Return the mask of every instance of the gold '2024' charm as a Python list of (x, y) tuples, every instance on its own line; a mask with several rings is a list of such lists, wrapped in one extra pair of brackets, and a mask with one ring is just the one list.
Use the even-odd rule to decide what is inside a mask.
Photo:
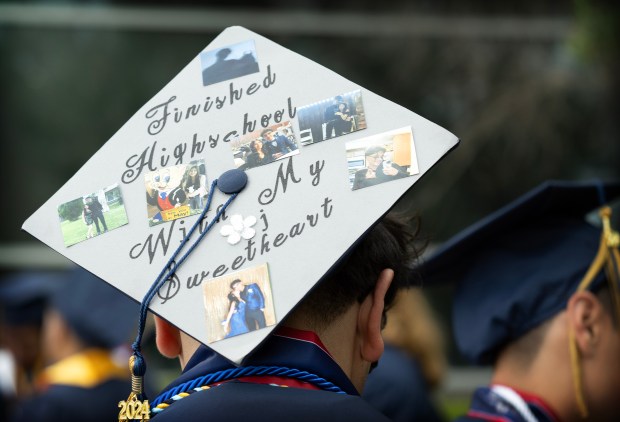
[(118, 419), (119, 422), (135, 421), (135, 420), (142, 421), (150, 420), (150, 409), (148, 400), (139, 401), (138, 396), (141, 396), (143, 391), (142, 384), (142, 377), (134, 375), (133, 368), (135, 360), (135, 356), (131, 356), (129, 362), (130, 371), (132, 375), (132, 391), (127, 400), (119, 402), (118, 406), (120, 409)]
[(119, 422), (131, 421), (133, 420), (144, 421), (150, 419), (150, 409), (149, 405), (148, 400), (140, 401), (134, 392), (132, 392), (126, 401), (120, 401), (117, 407), (120, 407), (119, 416)]

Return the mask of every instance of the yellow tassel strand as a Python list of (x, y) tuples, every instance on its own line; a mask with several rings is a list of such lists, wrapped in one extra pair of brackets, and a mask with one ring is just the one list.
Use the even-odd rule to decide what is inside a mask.
[[(605, 270), (613, 299), (616, 318), (620, 326), (620, 293), (618, 267), (620, 260), (620, 253), (618, 250), (620, 243), (620, 237), (617, 231), (612, 230), (610, 221), (611, 215), (611, 207), (605, 206), (599, 211), (603, 226), (599, 248), (596, 256), (578, 287), (576, 291), (579, 292), (584, 291), (589, 288), (596, 276), (601, 270)], [(576, 342), (574, 330), (569, 329), (569, 347), (571, 362), (571, 367), (576, 401), (579, 411), (583, 419), (587, 419), (589, 415), (583, 392), (583, 387), (579, 353)]]

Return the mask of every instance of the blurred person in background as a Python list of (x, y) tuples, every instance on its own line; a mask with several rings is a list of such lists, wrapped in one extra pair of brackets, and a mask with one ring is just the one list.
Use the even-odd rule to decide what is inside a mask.
[(445, 420), (432, 398), (432, 393), (440, 384), (444, 376), (446, 364), (443, 334), (422, 291), (418, 288), (411, 288), (398, 293), (394, 306), (387, 313), (387, 323), (383, 333), (385, 344), (385, 350), (377, 366), (369, 375), (362, 397), (393, 421), (421, 421), (432, 422)]
[(619, 235), (611, 229), (609, 207), (596, 208), (620, 196), (620, 183), (580, 182), (547, 182), (465, 230), (444, 244), (420, 269), (426, 283), (454, 281), (458, 284), (453, 306), (453, 318), (455, 338), (460, 351), (474, 363), (494, 365), (491, 386), (476, 389), (469, 412), (458, 421), (484, 420), (491, 421), (617, 421), (620, 414), (620, 352)]
[(128, 341), (138, 309), (137, 304), (84, 269), (75, 269), (68, 273), (51, 295), (43, 317), (42, 339), (43, 353), (47, 366), (37, 377), (35, 394), (19, 403), (11, 421), (67, 421), (72, 420), (109, 421), (118, 419), (118, 402), (126, 398), (132, 389), (126, 364), (129, 354), (128, 346), (125, 356), (115, 359), (114, 353)]
[(43, 362), (41, 342), (41, 331), (43, 315), (47, 299), (57, 282), (61, 279), (61, 275), (55, 272), (35, 271), (18, 271), (5, 273), (0, 280), (0, 350), (2, 350), (2, 363), (0, 367), (0, 389), (4, 403), (0, 411), (1, 419), (5, 421), (9, 411), (15, 401), (32, 393), (34, 380), (43, 367)]

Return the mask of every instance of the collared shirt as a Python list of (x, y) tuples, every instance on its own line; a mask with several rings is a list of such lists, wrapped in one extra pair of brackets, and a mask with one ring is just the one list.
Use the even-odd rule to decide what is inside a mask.
[(513, 422), (559, 422), (559, 420), (549, 406), (540, 398), (532, 394), (526, 392), (520, 391), (501, 385), (492, 385), (494, 386), (478, 388), (474, 393), (470, 409), (466, 415), (457, 419), (457, 422), (474, 421)]

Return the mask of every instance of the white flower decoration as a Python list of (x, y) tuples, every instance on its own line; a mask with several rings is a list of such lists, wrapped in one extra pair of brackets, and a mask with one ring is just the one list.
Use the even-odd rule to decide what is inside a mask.
[(235, 245), (242, 239), (248, 240), (254, 237), (256, 232), (252, 227), (257, 221), (256, 217), (252, 216), (249, 216), (244, 219), (241, 215), (235, 214), (230, 217), (230, 225), (224, 225), (220, 230), (220, 234), (225, 237), (227, 237), (228, 244)]

